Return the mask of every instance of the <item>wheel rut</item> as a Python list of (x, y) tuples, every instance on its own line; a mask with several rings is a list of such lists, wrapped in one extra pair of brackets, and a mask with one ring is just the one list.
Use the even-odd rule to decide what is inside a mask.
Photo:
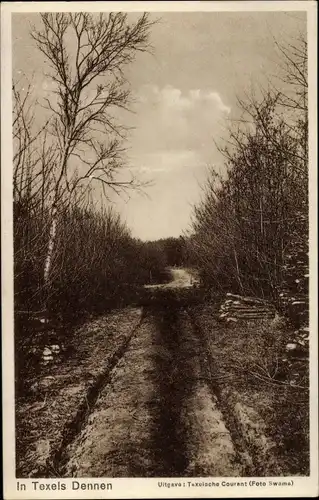
[(121, 345), (116, 349), (111, 357), (107, 361), (105, 368), (101, 374), (90, 388), (86, 394), (83, 402), (74, 416), (64, 429), (63, 438), (61, 444), (54, 454), (48, 465), (48, 477), (50, 477), (50, 471), (52, 467), (59, 477), (63, 477), (66, 467), (66, 463), (68, 460), (68, 455), (67, 450), (71, 447), (86, 424), (97, 400), (101, 391), (108, 385), (111, 379), (113, 370), (122, 358), (129, 345), (132, 338), (136, 333), (144, 318), (144, 314), (143, 314), (139, 323), (132, 331)]
[(156, 357), (156, 371), (159, 375), (157, 382), (157, 388), (159, 396), (159, 404), (156, 408), (154, 414), (155, 424), (153, 430), (152, 446), (154, 447), (156, 468), (153, 474), (162, 477), (184, 476), (183, 475), (187, 465), (187, 459), (184, 448), (184, 438), (179, 425), (180, 406), (182, 405), (183, 394), (180, 389), (178, 354), (181, 339), (180, 336), (177, 310), (168, 310), (164, 308), (151, 311), (152, 315), (157, 326), (158, 341), (161, 347), (160, 351)]
[(74, 437), (66, 444), (63, 455), (59, 457), (61, 477), (130, 477), (241, 476), (243, 471), (230, 433), (225, 424), (216, 396), (212, 393), (208, 360), (204, 345), (186, 310), (174, 303), (166, 307), (163, 303), (145, 308), (143, 318), (104, 382), (98, 389), (89, 414)]
[[(178, 454), (180, 467), (171, 468), (167, 470), (169, 476), (237, 476), (242, 474), (242, 467), (235, 449), (232, 438), (228, 429), (225, 425), (223, 415), (219, 408), (217, 397), (211, 390), (211, 376), (209, 362), (204, 344), (201, 337), (194, 328), (189, 315), (185, 309), (178, 307), (172, 308), (165, 308), (158, 311), (159, 330), (166, 346), (171, 350), (173, 360), (166, 373), (166, 377), (172, 380), (171, 384), (173, 388), (171, 392), (170, 411), (173, 416), (172, 420), (173, 428), (172, 433), (178, 446)], [(175, 449), (175, 457), (177, 453)]]

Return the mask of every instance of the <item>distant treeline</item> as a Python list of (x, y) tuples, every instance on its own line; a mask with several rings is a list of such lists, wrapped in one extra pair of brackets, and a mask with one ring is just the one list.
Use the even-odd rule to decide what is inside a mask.
[(115, 211), (110, 209), (95, 210), (89, 206), (82, 206), (78, 201), (65, 207), (62, 202), (58, 214), (55, 245), (52, 259), (49, 284), (45, 288), (43, 272), (50, 237), (49, 233), (50, 219), (46, 207), (33, 195), (29, 197), (25, 192), (20, 200), (14, 202), (14, 234), (15, 302), (16, 311), (39, 312), (45, 303), (49, 313), (70, 315), (91, 311), (103, 312), (111, 307), (123, 305), (132, 299), (137, 288), (142, 285), (165, 282), (168, 278), (165, 267), (184, 264), (184, 240), (180, 238), (169, 238), (151, 242), (144, 242), (132, 237), (129, 230)]
[(174, 237), (163, 238), (155, 241), (148, 242), (147, 245), (149, 248), (153, 250), (160, 259), (162, 266), (165, 267), (175, 266), (177, 267), (186, 265), (188, 257), (188, 251), (187, 240), (181, 236), (176, 238)]
[(49, 285), (44, 287), (43, 271), (49, 240), (49, 218), (47, 212), (33, 202), (33, 208), (27, 207), (28, 199), (25, 197), (14, 204), (14, 228), (15, 302), (17, 311), (38, 311), (46, 304), (50, 312), (77, 313), (88, 311), (102, 311), (113, 305), (121, 305), (138, 285), (150, 282), (150, 272), (154, 280), (162, 278), (164, 262), (161, 253), (153, 246), (132, 238), (128, 229), (114, 211), (105, 209), (98, 212), (86, 207), (70, 206), (66, 208), (61, 207), (58, 218), (56, 239), (51, 268)]

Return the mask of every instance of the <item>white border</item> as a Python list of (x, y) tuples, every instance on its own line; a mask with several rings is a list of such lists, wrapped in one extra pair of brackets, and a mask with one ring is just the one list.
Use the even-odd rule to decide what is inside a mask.
[(296, 1), (286, 1), (288, 0), (276, 1), (271, 0), (265, 1), (207, 1), (203, 1), (142, 1), (76, 2), (3, 2), (2, 7), (4, 11), (15, 12), (43, 12), (47, 11), (54, 12), (78, 12), (82, 11), (99, 12), (105, 11), (106, 12), (114, 11), (141, 12), (147, 11), (152, 12), (204, 12), (259, 11), (315, 11), (316, 1)]
[[(82, 498), (176, 498), (267, 497), (312, 497), (318, 495), (318, 367), (317, 354), (318, 350), (317, 275), (317, 90), (317, 3), (313, 1), (211, 2), (49, 2), (35, 3), (29, 2), (1, 3), (1, 109), (2, 211), (2, 311), (3, 351), (2, 355), (3, 369), (3, 391), (4, 499)], [(17, 12), (66, 11), (132, 11), (166, 12), (269, 11), (308, 11), (309, 87), (309, 152), (310, 166), (309, 170), (310, 230), (310, 351), (311, 355), (310, 369), (311, 419), (310, 425), (311, 437), (310, 443), (311, 469), (310, 477), (285, 477), (272, 479), (286, 481), (293, 480), (294, 485), (290, 487), (267, 487), (250, 486), (238, 488), (227, 487), (169, 488), (158, 488), (158, 479), (89, 479), (79, 479), (82, 483), (97, 482), (112, 482), (112, 491), (100, 492), (73, 491), (69, 488), (65, 491), (35, 492), (30, 488), (32, 479), (22, 481), (29, 484), (26, 492), (17, 492), (14, 462), (15, 456), (14, 371), (13, 316), (13, 266), (12, 185), (12, 155), (11, 106), (12, 102), (11, 89), (12, 62), (11, 53), (11, 13)], [(72, 479), (49, 479), (42, 481), (47, 484), (59, 483), (71, 484)], [(213, 478), (214, 482), (222, 483), (227, 478)], [(257, 478), (237, 478), (241, 481), (251, 481)], [(269, 484), (270, 478), (259, 478)], [(181, 483), (186, 482), (191, 479), (182, 478)], [(209, 478), (202, 478), (204, 482), (209, 482)], [(195, 482), (199, 483), (201, 479), (196, 477)], [(174, 483), (180, 481), (175, 478)]]

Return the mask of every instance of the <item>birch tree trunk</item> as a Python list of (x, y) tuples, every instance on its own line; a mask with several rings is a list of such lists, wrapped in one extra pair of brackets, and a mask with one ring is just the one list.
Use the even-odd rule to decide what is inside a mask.
[[(117, 123), (111, 111), (115, 108), (128, 109), (130, 91), (123, 70), (134, 60), (136, 53), (148, 51), (149, 30), (152, 24), (147, 13), (142, 14), (134, 23), (129, 22), (126, 14), (119, 12), (95, 16), (88, 13), (41, 13), (42, 26), (39, 30), (35, 29), (30, 33), (50, 67), (50, 76), (55, 85), (54, 96), (45, 97), (45, 106), (51, 113), (48, 131), (53, 141), (52, 149), (55, 155), (57, 177), (53, 181), (53, 200), (50, 210), (50, 222), (49, 237), (43, 272), (45, 305), (44, 310), (48, 309), (49, 290), (53, 280), (52, 267), (56, 246), (58, 215), (62, 195), (68, 193), (68, 203), (75, 191), (81, 187), (88, 186), (94, 181), (100, 185), (106, 199), (107, 195), (105, 189), (109, 188), (116, 192), (138, 186), (133, 176), (128, 180), (118, 181), (115, 177), (115, 171), (123, 165), (124, 155), (123, 141), (126, 137), (126, 126)], [(79, 174), (76, 166), (70, 161), (71, 155), (79, 164)], [(73, 35), (75, 42), (74, 46), (66, 41)]]
[(238, 283), (242, 292), (244, 292), (244, 288), (240, 277), (240, 272), (238, 262), (237, 253), (234, 247), (233, 249), (234, 257), (236, 266), (237, 278)]
[(52, 263), (53, 254), (55, 246), (56, 235), (57, 227), (57, 207), (56, 203), (52, 206), (51, 217), (51, 222), (50, 226), (49, 237), (48, 248), (44, 266), (44, 286), (47, 292), (49, 286), (50, 278), (50, 274)]
[(63, 154), (61, 165), (60, 174), (57, 180), (56, 185), (54, 191), (54, 196), (51, 208), (51, 217), (49, 233), (49, 239), (48, 243), (47, 252), (44, 264), (44, 308), (46, 315), (48, 311), (49, 288), (51, 279), (52, 260), (55, 248), (56, 240), (57, 229), (58, 211), (58, 205), (60, 198), (61, 184), (63, 180), (65, 168), (66, 168), (68, 156), (68, 152), (66, 150)]

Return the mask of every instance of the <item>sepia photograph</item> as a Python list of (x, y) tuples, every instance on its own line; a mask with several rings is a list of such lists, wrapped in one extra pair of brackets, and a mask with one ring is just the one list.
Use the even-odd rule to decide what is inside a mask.
[[(309, 35), (307, 2), (295, 2), (300, 8), (272, 9), (269, 1), (266, 9), (184, 10), (152, 4), (152, 9), (132, 9), (96, 2), (83, 8), (80, 3), (41, 3), (24, 12), (22, 3), (11, 15), (11, 49), (1, 46), (11, 59), (9, 109), (5, 125), (10, 128), (9, 162), (2, 165), (10, 188), (7, 215), (11, 213), (12, 271), (12, 333), (5, 331), (13, 345), (12, 372), (12, 411), (14, 470), (13, 498), (35, 498), (68, 492), (75, 498), (84, 498), (87, 493), (110, 499), (115, 492), (114, 478), (156, 478), (157, 496), (206, 496), (239, 495), (250, 486), (272, 487), (275, 497), (294, 488), (293, 478), (311, 478), (310, 343), (314, 331), (310, 324), (310, 252), (311, 176), (318, 167), (309, 159), (311, 127), (309, 120)], [(259, 488), (250, 492), (254, 496), (263, 494)]]

